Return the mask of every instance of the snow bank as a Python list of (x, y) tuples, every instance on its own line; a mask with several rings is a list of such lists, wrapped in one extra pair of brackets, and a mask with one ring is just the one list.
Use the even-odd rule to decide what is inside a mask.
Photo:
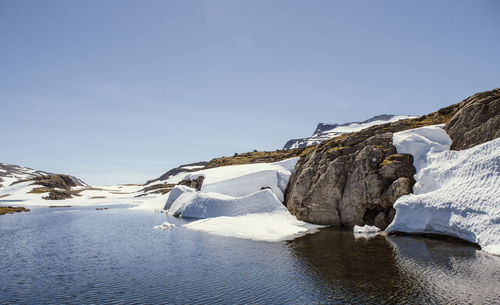
[(193, 172), (187, 175), (186, 179), (194, 179), (204, 175), (204, 181), (200, 192), (182, 185), (175, 186), (169, 194), (165, 207), (171, 216), (179, 216), (187, 218), (204, 218), (185, 225), (188, 229), (204, 231), (212, 234), (257, 240), (276, 241), (295, 237), (299, 234), (303, 234), (321, 226), (311, 225), (298, 220), (288, 212), (282, 203), (284, 191), (298, 158), (292, 158), (281, 162), (240, 165), (221, 167)]
[(266, 189), (241, 197), (235, 197), (211, 192), (207, 193), (199, 192), (186, 192), (179, 196), (173, 203), (168, 212), (170, 216), (178, 216), (194, 218), (207, 218), (223, 216), (238, 216), (255, 213), (265, 213), (288, 212), (281, 202), (278, 200), (271, 190)]
[(429, 126), (397, 133), (394, 134), (393, 142), (399, 153), (411, 153), (414, 157), (417, 171), (415, 178), (417, 182), (414, 187), (414, 194), (403, 196), (395, 202), (396, 217), (386, 230), (388, 232), (429, 233), (446, 235), (460, 238), (480, 245), (484, 251), (500, 255), (500, 138), (462, 151), (449, 151), (451, 140), (441, 126)]
[(287, 211), (274, 213), (258, 213), (232, 217), (228, 217), (224, 216), (199, 220), (190, 223), (184, 226), (189, 229), (201, 231), (221, 236), (232, 237), (262, 241), (274, 242), (291, 239), (301, 236), (307, 233), (311, 233), (321, 226), (314, 225), (299, 221)]
[(161, 195), (149, 196), (143, 197), (135, 201), (139, 205), (132, 207), (131, 208), (131, 209), (140, 210), (159, 211), (163, 210), (165, 202), (167, 199), (168, 195), (166, 193), (165, 195)]
[(260, 190), (264, 187), (269, 187), (274, 193), (280, 201), (284, 201), (284, 193), (289, 179), (298, 160), (297, 157), (274, 163), (263, 163), (239, 165), (227, 166), (197, 171), (185, 175), (185, 179), (189, 179), (193, 180), (200, 176), (204, 176), (201, 192), (214, 192), (231, 196), (244, 196)]

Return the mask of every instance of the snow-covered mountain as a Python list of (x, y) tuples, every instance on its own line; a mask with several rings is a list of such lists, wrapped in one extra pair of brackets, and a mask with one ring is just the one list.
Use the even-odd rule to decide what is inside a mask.
[(0, 188), (10, 186), (13, 182), (21, 180), (25, 180), (34, 178), (38, 176), (51, 174), (51, 173), (43, 171), (31, 169), (31, 168), (15, 165), (0, 162)]
[(352, 122), (341, 124), (331, 124), (319, 123), (315, 131), (311, 137), (290, 140), (284, 145), (283, 149), (295, 149), (317, 144), (343, 134), (360, 131), (361, 130), (372, 126), (396, 121), (404, 119), (414, 118), (413, 116), (401, 115), (394, 115), (382, 114), (361, 122)]

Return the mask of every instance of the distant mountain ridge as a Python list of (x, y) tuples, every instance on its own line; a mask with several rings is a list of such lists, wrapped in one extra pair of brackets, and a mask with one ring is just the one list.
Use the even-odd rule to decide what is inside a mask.
[(24, 180), (33, 178), (44, 175), (48, 175), (52, 173), (39, 170), (35, 170), (30, 168), (17, 165), (14, 165), (0, 162), (0, 187), (5, 187), (10, 185), (14, 182), (20, 180)]
[(397, 121), (403, 119), (415, 118), (413, 117), (415, 116), (401, 115), (381, 114), (383, 115), (378, 115), (364, 121), (358, 122), (351, 122), (340, 124), (319, 123), (316, 128), (316, 129), (311, 137), (288, 140), (282, 149), (295, 149), (317, 144), (343, 134), (359, 131), (365, 128), (372, 126)]
[[(5, 163), (0, 162), (0, 188), (9, 186), (13, 183), (23, 180), (31, 180), (42, 176), (57, 175), (53, 173), (40, 170), (34, 170), (34, 169), (22, 166)], [(62, 176), (68, 177), (68, 181), (76, 186), (89, 186), (79, 178), (69, 175), (62, 175), (56, 174)]]

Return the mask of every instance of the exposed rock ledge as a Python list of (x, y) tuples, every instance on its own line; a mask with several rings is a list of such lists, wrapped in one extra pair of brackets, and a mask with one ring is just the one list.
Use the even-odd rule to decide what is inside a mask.
[(317, 224), (340, 225), (352, 226), (357, 225), (374, 225), (384, 230), (394, 217), (393, 203), (401, 196), (411, 193), (414, 182), (413, 177), (415, 172), (411, 155), (396, 154), (396, 149), (392, 144), (392, 133), (433, 124), (449, 124), (445, 127), (452, 139), (454, 149), (464, 149), (493, 139), (500, 136), (499, 126), (500, 118), (499, 114), (500, 90), (496, 89), (491, 91), (479, 93), (466, 99), (459, 104), (452, 105), (416, 119), (410, 119), (371, 127), (355, 133), (340, 136), (304, 151), (290, 179), (285, 196), (285, 203), (290, 212), (295, 215), (298, 219)]

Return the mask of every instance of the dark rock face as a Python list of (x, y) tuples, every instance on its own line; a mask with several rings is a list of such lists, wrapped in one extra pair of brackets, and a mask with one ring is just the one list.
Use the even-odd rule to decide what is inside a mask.
[(314, 151), (300, 160), (290, 180), (285, 199), (287, 207), (298, 219), (317, 224), (344, 225), (348, 226), (369, 224), (384, 228), (391, 222), (394, 215), (392, 205), (396, 199), (411, 192), (414, 183), (413, 176), (415, 172), (412, 155), (397, 154), (396, 149), (392, 144), (392, 133), (388, 132), (374, 135), (349, 146), (336, 146), (319, 151)]
[(375, 225), (384, 230), (394, 217), (395, 212), (392, 206), (399, 197), (411, 193), (414, 182), (413, 176), (415, 172), (412, 155), (398, 154), (392, 143), (392, 136), (394, 132), (430, 125), (447, 123), (458, 110), (458, 104), (441, 109), (436, 112), (413, 119), (408, 119), (371, 127), (355, 133), (341, 135), (304, 151), (300, 158), (290, 179), (285, 194), (285, 204), (291, 213), (299, 219), (312, 223), (342, 226), (365, 225)]
[(478, 93), (462, 101), (458, 106), (459, 110), (445, 127), (447, 132), (453, 140), (451, 147), (454, 150), (463, 150), (494, 139), (500, 137), (500, 89), (494, 89), (494, 90)]
[(399, 197), (411, 193), (414, 182), (413, 177), (415, 171), (411, 155), (397, 154), (392, 142), (392, 133), (434, 124), (447, 124), (445, 128), (453, 141), (451, 148), (457, 150), (469, 148), (500, 137), (500, 88), (489, 91), (478, 93), (456, 104), (443, 108), (436, 112), (413, 119), (409, 119), (371, 127), (358, 132), (339, 136), (304, 151), (289, 181), (285, 195), (285, 203), (290, 212), (300, 219), (311, 223), (348, 226), (369, 224), (384, 229), (393, 219), (395, 212), (392, 206)]

